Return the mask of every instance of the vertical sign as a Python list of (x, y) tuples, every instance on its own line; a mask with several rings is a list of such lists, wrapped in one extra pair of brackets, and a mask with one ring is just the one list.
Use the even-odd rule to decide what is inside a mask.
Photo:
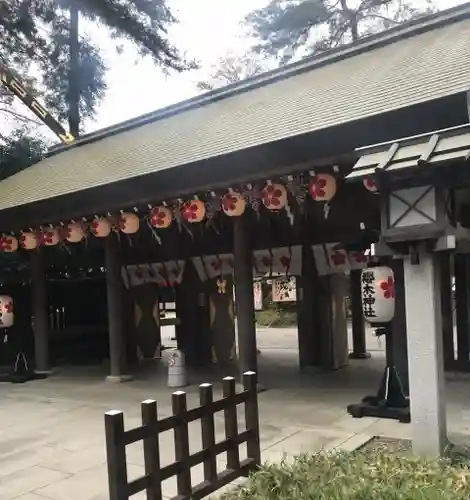
[(253, 286), (254, 298), (254, 304), (255, 310), (259, 311), (263, 309), (263, 303), (262, 290), (261, 281), (256, 281), (258, 282), (254, 282)]
[(296, 277), (290, 277), (288, 278), (276, 278), (272, 280), (272, 302), (294, 302), (297, 300), (296, 293)]

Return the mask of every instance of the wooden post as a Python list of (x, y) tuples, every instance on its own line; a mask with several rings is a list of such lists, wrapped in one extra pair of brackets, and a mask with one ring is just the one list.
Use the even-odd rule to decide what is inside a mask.
[(189, 498), (192, 494), (191, 471), (188, 461), (190, 454), (189, 442), (188, 423), (186, 419), (187, 405), (186, 393), (182, 391), (177, 391), (172, 394), (172, 401), (173, 415), (179, 419), (177, 425), (174, 429), (175, 461), (181, 463), (181, 468), (177, 475), (177, 488), (178, 496)]
[(354, 359), (369, 359), (371, 356), (366, 347), (366, 329), (362, 311), (361, 294), (361, 270), (352, 270), (350, 274), (350, 294), (349, 292), (351, 306), (351, 310), (353, 351), (350, 353), (349, 358)]
[(150, 485), (147, 491), (147, 499), (152, 500), (162, 500), (162, 482), (160, 477), (160, 468), (161, 470), (160, 459), (159, 439), (158, 430), (158, 419), (157, 402), (153, 400), (144, 400), (141, 405), (142, 426), (147, 427), (148, 431), (144, 439), (143, 448), (144, 446), (144, 457), (145, 473), (150, 479)]
[(245, 404), (245, 414), (246, 428), (251, 431), (251, 435), (247, 443), (247, 454), (248, 458), (252, 458), (257, 466), (261, 466), (260, 434), (259, 436), (259, 417), (257, 391), (257, 375), (253, 372), (247, 372), (243, 374), (244, 390), (248, 392), (248, 398)]
[(443, 344), (444, 366), (445, 370), (451, 370), (455, 368), (454, 345), (453, 318), (453, 302), (451, 278), (451, 270), (450, 255), (443, 253), (442, 255), (438, 255), (438, 260), (440, 272), (441, 288), (442, 325)]
[(132, 380), (132, 376), (123, 374), (126, 362), (126, 356), (123, 313), (124, 309), (123, 290), (123, 283), (121, 273), (121, 265), (119, 251), (119, 243), (115, 234), (111, 234), (109, 237), (105, 238), (105, 256), (108, 318), (109, 341), (110, 373), (106, 380), (113, 382), (122, 382)]
[[(226, 440), (236, 440), (238, 433), (238, 428), (237, 407), (235, 399), (236, 391), (236, 385), (235, 378), (231, 377), (225, 377), (223, 380), (223, 397), (227, 399), (227, 404), (224, 409), (225, 434)], [(240, 467), (239, 446), (231, 446), (227, 451), (227, 469), (238, 470)]]
[(45, 269), (44, 258), (40, 248), (35, 251), (30, 252), (31, 291), (33, 327), (35, 350), (35, 369), (36, 373), (46, 374), (50, 372), (49, 348), (47, 291)]
[(299, 366), (301, 371), (312, 369), (321, 365), (321, 326), (318, 296), (319, 282), (312, 246), (305, 243), (302, 247), (302, 273), (297, 279), (297, 312), (298, 334)]
[(464, 254), (455, 254), (454, 259), (455, 288), (456, 300), (456, 315), (457, 337), (457, 359), (456, 368), (460, 371), (469, 371), (470, 366), (469, 361), (469, 352), (470, 348), (469, 343), (469, 301), (468, 278), (468, 257)]
[(109, 496), (110, 500), (128, 500), (128, 487), (127, 474), (126, 453), (124, 439), (124, 417), (122, 412), (114, 410), (105, 413), (105, 425), (106, 447), (108, 476), (109, 490)]
[[(203, 413), (201, 420), (202, 448), (209, 451), (203, 465), (204, 471), (204, 480), (210, 483), (215, 483), (217, 480), (217, 466), (215, 450), (216, 441), (215, 438), (215, 429), (214, 414), (211, 410)], [(206, 383), (200, 385), (200, 406), (205, 407), (211, 407), (213, 403), (213, 388), (211, 384)]]
[(247, 371), (253, 371), (257, 374), (257, 353), (256, 328), (254, 310), (253, 276), (252, 259), (252, 255), (249, 240), (247, 221), (245, 217), (233, 217), (234, 227), (234, 272), (235, 294), (235, 304), (238, 328), (239, 368), (241, 374)]

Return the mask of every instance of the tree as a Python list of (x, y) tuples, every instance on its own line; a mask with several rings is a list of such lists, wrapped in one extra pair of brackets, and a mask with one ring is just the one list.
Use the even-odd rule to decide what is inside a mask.
[[(78, 7), (83, 16), (103, 25), (115, 40), (127, 39), (134, 43), (142, 55), (151, 55), (157, 64), (165, 70), (170, 69), (180, 71), (194, 67), (194, 63), (186, 61), (166, 37), (167, 28), (176, 22), (166, 4), (166, 0), (142, 0), (138, 2), (117, 0), (38, 0), (34, 2), (27, 0), (11, 0), (0, 3), (0, 37), (2, 41), (0, 48), (0, 57), (23, 77), (37, 68), (42, 77), (42, 88), (46, 104), (55, 110), (60, 120), (68, 119), (70, 54), (69, 46), (70, 38), (70, 17), (71, 7)], [(80, 112), (86, 117), (93, 117), (98, 103), (103, 96), (106, 89), (104, 77), (106, 69), (99, 55), (99, 49), (93, 45), (91, 40), (81, 35), (78, 48), (79, 60), (75, 73), (80, 91)]]
[(217, 63), (211, 67), (208, 79), (197, 82), (197, 88), (202, 91), (209, 91), (244, 80), (250, 77), (258, 75), (268, 70), (267, 65), (260, 60), (246, 55), (240, 56), (233, 54), (229, 54), (221, 57)]
[[(194, 63), (185, 59), (169, 41), (167, 35), (168, 27), (176, 22), (164, 0), (40, 0), (10, 0), (0, 3), (0, 61), (39, 94), (49, 110), (62, 122), (68, 121), (75, 133), (80, 129), (80, 118), (93, 118), (106, 90), (105, 72), (106, 68), (99, 50), (87, 36), (78, 33), (78, 13), (107, 29), (120, 50), (122, 40), (131, 41), (138, 49), (141, 55), (150, 55), (158, 66), (165, 71), (171, 70), (180, 71), (194, 67)], [(11, 107), (15, 101), (12, 95), (2, 89), (0, 96), (0, 113), (5, 114), (21, 125), (28, 124), (34, 127), (37, 123), (28, 112), (23, 113), (21, 107)], [(0, 137), (0, 145), (11, 147), (3, 134), (5, 138)]]
[(363, 36), (383, 30), (434, 11), (433, 0), (425, 0), (424, 8), (415, 6), (413, 0), (362, 0), (356, 3), (349, 0), (271, 0), (266, 7), (254, 11), (247, 16), (245, 21), (254, 36), (259, 40), (253, 49), (256, 53), (271, 57), (276, 57), (281, 63), (285, 63), (297, 56), (318, 53), (348, 43), (356, 41)]

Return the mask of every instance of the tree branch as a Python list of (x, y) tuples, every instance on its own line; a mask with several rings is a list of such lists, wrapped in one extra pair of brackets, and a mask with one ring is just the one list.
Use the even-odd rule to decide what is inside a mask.
[(30, 123), (38, 126), (42, 126), (43, 124), (31, 118), (25, 116), (21, 114), (6, 108), (0, 108), (0, 112), (3, 112), (11, 115), (15, 118), (25, 123)]

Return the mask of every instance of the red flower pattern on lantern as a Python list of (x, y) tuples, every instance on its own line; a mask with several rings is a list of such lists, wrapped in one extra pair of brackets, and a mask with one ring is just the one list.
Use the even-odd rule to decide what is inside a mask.
[(38, 243), (41, 245), (53, 245), (54, 243), (54, 232), (52, 231), (47, 230), (43, 230), (39, 232), (38, 237)]
[(345, 265), (346, 261), (346, 257), (343, 252), (336, 250), (331, 254), (331, 259), (334, 265), (337, 266), (341, 266)]
[(286, 269), (287, 269), (290, 267), (291, 263), (291, 258), (287, 256), (284, 256), (280, 258), (281, 265)]
[(316, 199), (317, 198), (321, 198), (325, 197), (326, 193), (325, 189), (327, 184), (326, 179), (319, 177), (314, 177), (311, 182), (309, 186), (309, 190), (312, 197), (312, 198)]
[(233, 211), (237, 208), (238, 197), (230, 193), (229, 193), (222, 197), (222, 207), (224, 211), (232, 212)]
[(6, 313), (8, 313), (12, 314), (13, 312), (13, 303), (14, 302), (10, 301), (9, 302), (5, 304), (4, 308)]
[(13, 237), (7, 236), (2, 236), (0, 239), (0, 251), (3, 251), (8, 252), (13, 250), (14, 246), (14, 241)]
[(379, 190), (378, 189), (377, 185), (374, 179), (370, 177), (368, 177), (363, 180), (363, 184), (366, 189), (371, 192), (375, 193)]
[(383, 292), (384, 299), (388, 299), (395, 298), (395, 285), (394, 280), (391, 276), (386, 280), (384, 280), (380, 282), (380, 288)]
[(285, 202), (285, 194), (279, 185), (270, 184), (264, 188), (261, 196), (263, 204), (268, 208), (272, 210), (279, 210), (284, 208)]
[(168, 227), (168, 209), (158, 208), (157, 208), (152, 211), (150, 221), (152, 226), (156, 228), (164, 228)]
[(187, 221), (192, 223), (199, 222), (204, 218), (205, 212), (205, 206), (203, 202), (199, 200), (191, 200), (184, 203), (181, 212), (183, 219)]

